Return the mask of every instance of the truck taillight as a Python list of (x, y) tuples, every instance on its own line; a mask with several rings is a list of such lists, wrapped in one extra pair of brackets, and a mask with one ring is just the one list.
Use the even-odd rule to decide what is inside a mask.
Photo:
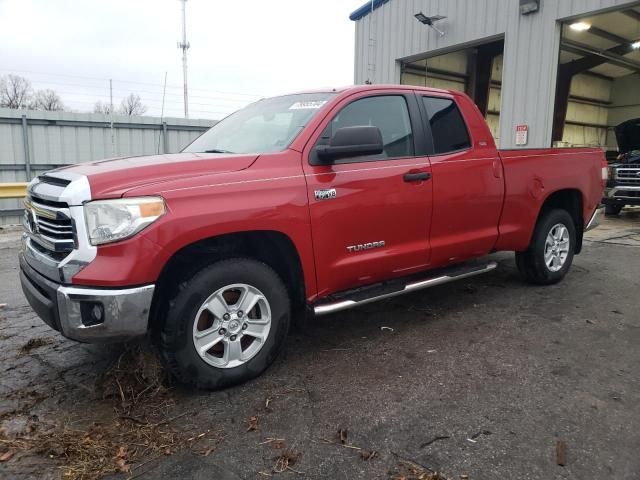
[(602, 167), (601, 171), (602, 179), (603, 186), (606, 187), (607, 186), (607, 182), (609, 178), (609, 171), (608, 164), (605, 158), (602, 162)]

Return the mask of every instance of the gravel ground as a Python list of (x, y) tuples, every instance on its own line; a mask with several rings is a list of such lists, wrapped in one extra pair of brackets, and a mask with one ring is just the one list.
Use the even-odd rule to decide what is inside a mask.
[[(456, 479), (532, 479), (575, 478), (640, 479), (640, 300), (640, 212), (636, 211), (608, 221), (590, 235), (569, 276), (559, 285), (535, 288), (519, 281), (511, 254), (494, 255), (501, 265), (495, 272), (463, 282), (440, 287), (317, 320), (314, 324), (291, 335), (283, 355), (263, 376), (244, 385), (214, 393), (174, 390), (175, 409), (196, 422), (198, 430), (219, 432), (221, 442), (206, 456), (189, 449), (151, 461), (133, 472), (138, 478), (250, 479), (270, 476), (282, 444), (301, 455), (290, 471), (280, 474), (305, 478), (388, 479), (405, 459)], [(92, 384), (122, 350), (120, 346), (81, 345), (64, 339), (37, 319), (26, 303), (19, 288), (17, 266), (18, 234), (0, 233), (0, 303), (8, 304), (0, 312), (0, 417), (5, 430), (18, 430), (28, 417), (100, 420), (113, 407), (92, 398)], [(49, 459), (18, 455), (0, 464), (1, 478), (56, 478), (61, 472)], [(372, 459), (363, 460), (358, 449), (343, 447), (337, 431), (346, 430), (346, 445), (378, 452)], [(566, 465), (557, 466), (556, 443), (566, 444)], [(43, 344), (23, 352), (20, 348), (36, 338)], [(250, 416), (257, 428), (247, 432)]]

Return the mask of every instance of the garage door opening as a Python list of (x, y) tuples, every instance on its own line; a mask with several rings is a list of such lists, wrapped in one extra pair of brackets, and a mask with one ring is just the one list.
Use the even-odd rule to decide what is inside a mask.
[(553, 146), (593, 146), (605, 148), (610, 159), (617, 155), (618, 147), (614, 128), (628, 120), (640, 118), (640, 7), (617, 10), (599, 15), (575, 19), (562, 24), (562, 31), (553, 130)]
[(504, 46), (504, 39), (440, 55), (405, 61), (401, 61), (401, 84), (456, 90), (465, 92), (472, 98), (487, 120), (494, 137), (498, 142), (501, 98), (502, 70)]

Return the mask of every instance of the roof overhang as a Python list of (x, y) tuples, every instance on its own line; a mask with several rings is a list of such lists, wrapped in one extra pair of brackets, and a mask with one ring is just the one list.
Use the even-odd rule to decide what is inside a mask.
[(374, 10), (378, 8), (390, 0), (371, 0), (366, 3), (350, 14), (349, 19), (353, 21), (356, 21), (361, 19)]

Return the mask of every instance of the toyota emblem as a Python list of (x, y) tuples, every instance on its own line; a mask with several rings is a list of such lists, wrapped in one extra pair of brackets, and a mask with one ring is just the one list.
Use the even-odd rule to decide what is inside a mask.
[(25, 212), (26, 222), (30, 232), (35, 234), (38, 233), (38, 226), (34, 211), (33, 213), (33, 210), (25, 210)]

